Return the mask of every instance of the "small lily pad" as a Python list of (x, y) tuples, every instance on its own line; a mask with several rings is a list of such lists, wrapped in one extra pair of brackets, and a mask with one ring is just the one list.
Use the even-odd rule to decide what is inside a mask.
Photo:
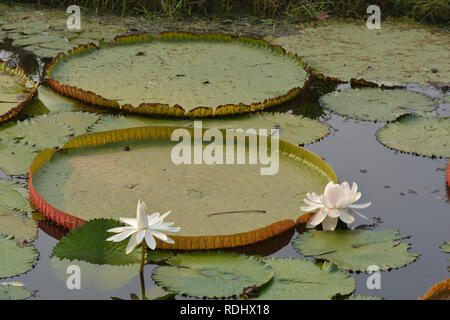
[(153, 279), (161, 286), (171, 291), (197, 297), (210, 297), (208, 298), (238, 296), (242, 293), (243, 289), (255, 285), (260, 286), (271, 280), (274, 274), (271, 268), (262, 261), (254, 257), (219, 251), (209, 252), (198, 251), (200, 252), (190, 252), (178, 255), (167, 261), (174, 266), (161, 266), (154, 270), (153, 275)]
[(338, 294), (345, 295), (352, 293), (355, 288), (355, 280), (348, 274), (337, 269), (335, 265), (328, 263), (323, 264), (321, 267), (317, 265), (312, 261), (305, 259), (283, 258), (273, 258), (265, 260), (266, 264), (272, 267), (275, 273), (272, 281), (262, 287), (259, 292), (259, 296), (254, 299), (271, 300), (316, 300), (331, 299)]
[(446, 253), (450, 253), (450, 241), (445, 241), (440, 247), (441, 250)]
[(10, 180), (0, 179), (0, 206), (6, 206), (10, 208), (19, 210), (25, 212), (31, 211), (30, 205), (28, 201), (24, 196), (22, 188), (20, 185)]
[(7, 285), (0, 283), (0, 300), (22, 300), (27, 298), (31, 296), (31, 292), (25, 288), (24, 287)]
[(0, 169), (4, 172), (9, 175), (23, 175), (27, 173), (32, 162), (35, 157), (39, 151), (39, 149), (22, 143), (4, 142), (0, 142)]
[(414, 113), (425, 116), (437, 108), (437, 104), (433, 99), (422, 94), (404, 90), (384, 90), (377, 88), (364, 88), (362, 89), (353, 89), (341, 91), (336, 91), (325, 95), (320, 98), (321, 105), (341, 115), (360, 120), (379, 121), (393, 121), (402, 115), (410, 113)]
[(376, 132), (376, 136), (379, 142), (390, 148), (405, 152), (427, 156), (450, 157), (450, 117), (444, 118), (427, 118), (410, 115), (406, 115), (395, 122), (387, 124)]
[(34, 247), (30, 246), (24, 247), (20, 247), (16, 245), (16, 240), (5, 235), (0, 234), (0, 278), (6, 278), (15, 276), (26, 272), (30, 270), (34, 265), (34, 263), (38, 257), (38, 253)]
[(30, 242), (37, 238), (37, 225), (35, 221), (31, 218), (26, 215), (26, 213), (15, 211), (8, 207), (0, 206), (0, 233), (5, 235), (12, 236), (19, 241), (24, 241)]
[(61, 259), (85, 261), (91, 263), (98, 264), (121, 265), (136, 264), (140, 262), (140, 250), (135, 250), (127, 255), (125, 252), (128, 241), (117, 242), (105, 241), (113, 234), (106, 232), (109, 229), (124, 225), (116, 220), (108, 219), (94, 219), (71, 231), (57, 243), (53, 250), (52, 257), (57, 257)]
[(402, 238), (396, 230), (383, 230), (379, 231), (369, 230), (348, 230), (322, 231), (312, 230), (299, 235), (294, 241), (294, 247), (302, 254), (306, 256), (311, 256), (317, 259), (330, 261), (336, 264), (341, 270), (361, 271), (366, 272), (369, 266), (374, 265), (378, 266), (382, 270), (387, 270), (401, 267), (413, 262), (417, 259), (418, 255), (409, 253), (409, 244), (404, 242), (399, 242)]

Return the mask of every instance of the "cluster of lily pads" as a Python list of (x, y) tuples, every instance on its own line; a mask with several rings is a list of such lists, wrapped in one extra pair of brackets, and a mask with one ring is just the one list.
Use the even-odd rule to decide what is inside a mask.
[[(99, 264), (104, 278), (95, 276), (97, 285), (111, 289), (110, 277), (115, 277), (114, 285), (124, 284), (134, 277), (139, 255), (135, 252), (125, 255), (125, 244), (106, 241), (109, 229), (122, 226), (115, 218), (133, 206), (135, 193), (160, 192), (154, 205), (161, 208), (169, 203), (175, 207), (183, 224), (183, 244), (177, 249), (202, 249), (233, 247), (266, 239), (295, 226), (302, 194), (322, 191), (326, 182), (338, 180), (331, 168), (318, 157), (297, 147), (320, 140), (329, 133), (328, 126), (319, 121), (286, 113), (259, 112), (294, 97), (309, 83), (311, 75), (303, 59), (278, 47), (253, 39), (210, 34), (202, 36), (183, 33), (112, 38), (123, 31), (118, 26), (103, 34), (100, 24), (90, 25), (89, 20), (80, 34), (65, 30), (65, 18), (52, 11), (25, 12), (19, 9), (2, 16), (0, 22), (3, 37), (13, 40), (12, 44), (44, 57), (55, 57), (46, 75), (46, 84), (69, 99), (31, 81), (4, 69), (0, 82), (0, 100), (11, 102), (0, 106), (0, 119), (5, 120), (12, 107), (30, 99), (37, 92), (38, 97), (19, 111), (30, 116), (27, 120), (0, 123), (0, 169), (6, 176), (0, 179), (0, 278), (10, 278), (31, 270), (39, 255), (32, 244), (38, 230), (25, 186), (16, 182), (31, 172), (32, 201), (47, 216), (72, 229), (54, 248), (51, 261), (55, 274), (64, 277), (67, 265), (76, 261), (83, 269), (85, 276)], [(305, 258), (266, 258), (223, 251), (174, 252), (166, 250), (149, 251), (146, 258), (149, 263), (159, 262), (151, 276), (159, 287), (155, 294), (160, 298), (181, 294), (202, 298), (240, 297), (246, 299), (329, 299), (336, 298), (365, 299), (374, 297), (352, 296), (356, 283), (348, 272), (366, 272), (369, 265), (377, 265), (383, 270), (399, 268), (415, 261), (418, 255), (408, 252), (409, 246), (395, 230), (354, 230), (322, 231), (312, 230), (299, 235), (293, 245)], [(163, 143), (144, 146), (146, 138), (167, 136), (167, 127), (193, 127), (192, 116), (203, 117), (204, 128), (279, 129), (286, 170), (278, 177), (284, 183), (257, 183), (248, 172), (208, 171), (203, 167), (194, 167), (188, 176), (193, 187), (188, 190), (177, 189), (181, 183), (169, 182), (183, 176), (155, 150), (169, 150)], [(381, 143), (398, 150), (430, 156), (450, 157), (450, 118), (433, 118), (437, 101), (416, 93), (395, 89), (366, 88), (332, 92), (320, 98), (324, 107), (342, 115), (362, 120), (389, 122), (376, 133)], [(31, 294), (15, 282), (0, 282), (0, 298), (26, 298)], [(216, 57), (217, 73), (212, 73), (196, 62), (200, 55), (204, 61)], [(158, 118), (110, 114), (113, 110), (170, 116)], [(152, 185), (135, 175), (148, 166), (152, 159)], [(228, 219), (226, 215), (236, 204), (245, 209), (239, 219)], [(350, 71), (361, 76), (378, 69), (377, 65), (366, 68), (352, 64), (363, 69)], [(205, 198), (225, 197), (225, 201), (208, 201), (210, 211), (203, 212)], [(256, 186), (249, 190), (233, 177), (246, 177), (247, 184)], [(314, 63), (315, 50), (322, 47), (321, 42), (308, 49)], [(146, 75), (144, 65), (155, 65), (152, 75)], [(190, 202), (196, 216), (184, 210), (186, 201)], [(208, 219), (208, 227), (198, 228), (197, 221)], [(94, 71), (109, 79), (109, 83), (99, 81)], [(83, 103), (104, 106), (107, 110), (93, 109)], [(127, 173), (117, 172), (117, 164), (119, 160)], [(305, 38), (315, 36), (315, 30), (308, 28)], [(204, 188), (205, 184), (214, 185), (220, 193)], [(137, 74), (147, 80), (136, 83), (133, 78)], [(302, 179), (303, 189), (299, 190), (297, 181), (292, 178)], [(364, 32), (359, 29), (359, 41), (364, 42)], [(109, 199), (109, 205), (100, 206), (104, 197)], [(255, 204), (263, 205), (266, 210), (255, 210)], [(87, 43), (65, 54), (56, 54)], [(130, 142), (138, 136), (144, 143)], [(400, 34), (393, 34), (396, 41), (402, 41)], [(418, 77), (421, 81), (429, 75), (421, 73)], [(448, 253), (448, 242), (440, 248)], [(105, 186), (102, 176), (108, 178), (109, 186)], [(247, 113), (236, 117), (218, 116)], [(184, 191), (173, 200), (177, 190)], [(269, 200), (271, 195), (277, 197), (277, 202)], [(256, 219), (250, 214), (262, 214)], [(245, 53), (235, 54), (237, 48)]]

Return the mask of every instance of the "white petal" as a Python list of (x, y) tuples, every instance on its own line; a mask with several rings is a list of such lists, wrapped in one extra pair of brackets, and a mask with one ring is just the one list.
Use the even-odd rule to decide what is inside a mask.
[(351, 191), (350, 187), (347, 181), (344, 181), (341, 185), (342, 190), (346, 193), (350, 193)]
[(153, 222), (157, 220), (159, 218), (160, 214), (157, 212), (153, 213), (153, 214), (149, 216), (149, 225), (153, 224)]
[(327, 216), (322, 222), (322, 224), (323, 230), (334, 231), (336, 227), (338, 220), (338, 218), (332, 218)]
[(371, 204), (371, 202), (367, 202), (369, 203), (359, 204), (353, 204), (349, 206), (349, 208), (356, 209), (363, 209), (369, 207)]
[(327, 188), (324, 193), (324, 197), (328, 200), (329, 204), (323, 203), (328, 207), (335, 207), (338, 200), (341, 198), (342, 194), (341, 188), (339, 185), (335, 184), (334, 184), (330, 186), (329, 185), (329, 188), (327, 184)]
[(163, 241), (166, 241), (167, 240), (167, 236), (165, 234), (158, 231), (153, 230), (149, 232), (153, 233), (151, 234), (154, 236), (159, 239)]
[(136, 240), (136, 233), (132, 235), (128, 243), (126, 250), (126, 254), (128, 254), (134, 250), (134, 249), (138, 244)]
[(354, 182), (353, 181), (352, 188), (351, 189), (352, 193), (356, 193), (358, 188), (357, 184)]
[(356, 192), (358, 193), (355, 193), (352, 200), (354, 200), (351, 202), (355, 202), (358, 201), (361, 197), (361, 192)]
[(320, 208), (309, 206), (303, 206), (305, 207), (300, 207), (301, 211), (308, 212), (313, 212), (319, 209)]
[(119, 220), (119, 221), (129, 225), (132, 226), (136, 227), (137, 225), (137, 219), (133, 218), (122, 218), (122, 216)]
[(161, 216), (154, 222), (152, 223), (155, 224), (160, 222), (164, 222), (163, 221), (171, 212), (171, 210), (169, 210), (169, 211), (165, 213)]
[(349, 223), (353, 223), (355, 219), (347, 210), (343, 210), (342, 209), (341, 214), (339, 217), (343, 222), (349, 224)]
[(148, 225), (148, 218), (145, 205), (144, 203), (139, 202), (137, 212), (137, 225), (139, 229), (145, 229)]
[(170, 232), (178, 232), (182, 229), (179, 227), (170, 227), (158, 225), (156, 225), (151, 227), (152, 230), (156, 230)]
[(308, 199), (314, 202), (319, 203), (320, 203), (320, 196), (313, 192), (314, 193), (307, 193), (306, 195)]
[(324, 207), (324, 205), (319, 203), (313, 202), (307, 199), (302, 200), (304, 201), (304, 203), (312, 207), (320, 208)]
[(333, 209), (325, 209), (326, 215), (332, 218), (336, 218), (342, 215), (341, 210)]
[(145, 240), (148, 247), (153, 250), (156, 248), (156, 242), (154, 238), (153, 237), (152, 233), (150, 231), (146, 231), (145, 234)]
[(165, 242), (170, 244), (174, 244), (176, 242), (174, 240), (168, 237), (167, 238), (165, 241)]
[(353, 209), (349, 209), (354, 213), (355, 213), (361, 217), (367, 220), (369, 219), (364, 215), (357, 211)]
[(308, 228), (313, 228), (320, 224), (326, 218), (326, 214), (324, 210), (325, 209), (321, 209), (313, 215), (308, 222), (306, 226)]
[(130, 226), (126, 226), (128, 227), (118, 227), (107, 230), (107, 232), (119, 233), (122, 232), (132, 230), (137, 230), (136, 227)]
[(112, 236), (105, 240), (110, 241), (119, 242), (125, 239), (134, 233), (134, 230), (128, 230), (130, 231), (125, 231)]
[(141, 230), (137, 232), (137, 234), (136, 239), (137, 243), (141, 243), (143, 241), (146, 230)]

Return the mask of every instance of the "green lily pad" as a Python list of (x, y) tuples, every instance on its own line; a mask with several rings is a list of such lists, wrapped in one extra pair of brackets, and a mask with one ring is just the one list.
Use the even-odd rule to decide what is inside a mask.
[(178, 255), (167, 261), (174, 266), (163, 266), (155, 269), (152, 276), (157, 284), (171, 291), (191, 296), (212, 298), (238, 296), (242, 293), (243, 289), (255, 285), (259, 286), (264, 284), (271, 280), (274, 274), (271, 268), (262, 261), (251, 256), (240, 255), (228, 252), (215, 251), (213, 252), (190, 252)]
[[(234, 117), (230, 117), (214, 119), (206, 119), (201, 121), (204, 128), (231, 129), (241, 129), (245, 130), (250, 129), (280, 129), (280, 138), (292, 143), (301, 145), (311, 143), (327, 135), (329, 132), (328, 126), (316, 120), (312, 120), (305, 117), (281, 113), (257, 113), (259, 114)], [(88, 131), (97, 132), (122, 129), (134, 127), (153, 126), (177, 126), (193, 127), (194, 120), (172, 119), (156, 119), (133, 116), (122, 116), (118, 117), (112, 116), (105, 116)]]
[(27, 46), (36, 44), (40, 44), (50, 42), (56, 41), (64, 38), (54, 35), (50, 34), (44, 35), (46, 34), (35, 34), (37, 35), (32, 35), (25, 38), (15, 39), (12, 43), (13, 46)]
[(35, 240), (37, 236), (37, 225), (35, 221), (24, 213), (15, 211), (10, 208), (4, 206), (0, 206), (0, 233), (5, 235), (12, 236), (19, 241), (24, 241), (31, 242)]
[(24, 192), (22, 187), (13, 181), (4, 179), (0, 179), (0, 206), (6, 206), (10, 208), (19, 210), (25, 212), (31, 211), (30, 205), (28, 201), (24, 196)]
[(33, 160), (39, 151), (37, 148), (21, 143), (4, 142), (0, 142), (0, 169), (4, 172), (9, 175), (23, 175), (28, 173), (31, 164)]
[(0, 122), (6, 121), (17, 115), (22, 110), (25, 105), (35, 94), (38, 84), (34, 82), (26, 76), (23, 70), (18, 68), (8, 68), (5, 63), (0, 60)]
[(38, 257), (38, 253), (35, 248), (31, 246), (23, 247), (18, 247), (16, 244), (16, 240), (8, 237), (4, 235), (0, 234), (0, 278), (7, 278), (15, 276), (26, 272), (30, 270), (33, 266)]
[(450, 241), (445, 241), (440, 247), (441, 250), (446, 253), (450, 253)]
[(0, 283), (0, 300), (22, 300), (27, 298), (31, 296), (31, 292), (25, 288), (24, 287), (20, 287), (8, 285), (3, 285), (5, 284)]
[(294, 247), (302, 254), (306, 256), (311, 256), (317, 259), (326, 260), (336, 264), (340, 269), (344, 270), (361, 271), (366, 272), (369, 266), (376, 265), (382, 270), (387, 270), (404, 266), (415, 261), (419, 255), (408, 253), (409, 244), (404, 242), (399, 242), (402, 238), (396, 230), (383, 230), (379, 231), (367, 230), (348, 230), (322, 231), (312, 230), (299, 235), (294, 241)]
[(376, 136), (379, 142), (386, 146), (400, 151), (427, 156), (450, 157), (450, 117), (444, 118), (429, 118), (419, 117), (412, 115), (406, 115), (397, 121), (392, 123), (387, 124), (376, 132)]
[(120, 222), (110, 219), (94, 219), (89, 222), (71, 231), (57, 243), (53, 250), (52, 257), (57, 257), (61, 259), (85, 261), (89, 263), (98, 264), (121, 265), (136, 264), (140, 262), (140, 250), (135, 250), (127, 255), (125, 251), (128, 241), (117, 242), (105, 241), (113, 234), (106, 232), (109, 229), (124, 225)]
[[(221, 115), (248, 112), (278, 104), (298, 94), (307, 81), (308, 73), (304, 70), (302, 62), (292, 55), (287, 55), (280, 47), (271, 47), (265, 41), (206, 34), (199, 36), (182, 33), (167, 33), (154, 38), (146, 35), (128, 36), (97, 47), (81, 48), (66, 56), (56, 59), (49, 69), (46, 78), (48, 84), (63, 94), (90, 103), (137, 113), (183, 115), (207, 116), (216, 114)], [(207, 111), (193, 110), (201, 107)], [(67, 86), (74, 88), (69, 90)]]
[[(205, 163), (193, 165), (177, 165), (171, 159), (174, 147), (179, 144), (169, 139), (177, 128), (156, 126), (86, 134), (75, 138), (34, 173), (32, 177), (34, 192), (55, 208), (77, 218), (78, 224), (97, 218), (111, 218), (117, 220), (121, 217), (135, 217), (136, 204), (139, 199), (145, 200), (153, 212), (172, 211), (169, 219), (182, 229), (173, 237), (178, 249), (208, 249), (243, 245), (263, 240), (276, 235), (294, 226), (294, 222), (300, 214), (298, 207), (305, 192), (320, 192), (330, 180), (336, 181), (335, 173), (321, 158), (297, 146), (279, 139), (279, 171), (273, 175), (262, 175), (260, 170), (265, 168), (261, 163), (249, 165), (213, 165)], [(251, 151), (242, 149), (246, 159)], [(160, 246), (161, 250), (176, 248)]]
[(172, 257), (174, 256), (174, 254), (167, 250), (157, 250), (159, 249), (152, 250), (148, 249), (150, 250), (147, 250), (147, 254), (146, 257), (148, 262), (159, 262), (167, 260)]
[(80, 102), (74, 100), (58, 94), (47, 88), (41, 85), (38, 89), (38, 93), (37, 97), (50, 112), (52, 113), (68, 111), (73, 111), (80, 106)]
[(97, 121), (99, 120), (100, 116), (96, 114), (92, 113), (84, 112), (62, 112), (58, 113), (52, 113), (46, 116), (51, 120), (57, 123), (63, 124), (69, 126), (73, 131), (75, 135), (80, 135), (86, 133), (91, 126)]
[[(450, 77), (450, 71), (448, 67), (448, 53), (447, 49), (450, 38), (449, 32), (435, 32), (435, 28), (398, 22), (383, 21), (381, 30), (369, 30), (364, 22), (359, 21), (326, 19), (327, 21), (316, 23), (309, 26), (303, 25), (296, 32), (286, 36), (276, 37), (267, 37), (266, 39), (300, 55), (313, 67), (314, 71), (345, 81), (353, 79), (362, 79), (375, 83), (389, 86), (414, 82), (424, 84), (431, 82), (447, 82)], [(438, 72), (432, 72), (433, 68)]]
[(341, 115), (356, 119), (374, 121), (393, 121), (402, 115), (410, 113), (415, 113), (421, 115), (426, 115), (436, 109), (437, 105), (433, 99), (422, 94), (403, 90), (384, 90), (377, 88), (364, 88), (362, 89), (355, 89), (340, 91), (336, 91), (325, 95), (320, 98), (321, 105)]
[(348, 274), (339, 270), (332, 264), (326, 263), (321, 267), (309, 260), (304, 259), (284, 258), (265, 259), (266, 264), (271, 266), (275, 273), (272, 281), (260, 288), (259, 296), (253, 299), (261, 300), (318, 300), (331, 299), (338, 294), (343, 295), (349, 294), (353, 292), (355, 288), (355, 280)]

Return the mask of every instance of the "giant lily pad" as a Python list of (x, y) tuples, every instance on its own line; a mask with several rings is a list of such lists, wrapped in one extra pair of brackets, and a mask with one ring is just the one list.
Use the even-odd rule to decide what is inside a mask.
[(405, 152), (417, 154), (431, 157), (435, 156), (444, 157), (450, 157), (450, 117), (444, 118), (427, 118), (410, 115), (406, 115), (397, 121), (386, 125), (376, 132), (376, 137), (380, 142), (388, 147)]
[(24, 213), (15, 211), (10, 208), (4, 206), (0, 206), (0, 233), (5, 235), (12, 236), (19, 241), (24, 241), (30, 242), (34, 240), (37, 236), (37, 225), (35, 221)]
[(316, 300), (331, 299), (338, 294), (343, 295), (347, 295), (353, 292), (355, 288), (355, 280), (348, 274), (337, 269), (334, 264), (326, 263), (321, 267), (309, 260), (304, 259), (282, 258), (274, 258), (265, 260), (266, 264), (272, 267), (275, 273), (272, 281), (261, 288), (259, 292), (260, 296), (255, 299), (270, 300)]
[(25, 105), (33, 98), (37, 91), (38, 83), (33, 82), (25, 73), (21, 68), (8, 68), (5, 63), (0, 60), (0, 123), (8, 120), (14, 117), (21, 112)]
[(393, 121), (403, 114), (414, 113), (421, 115), (426, 115), (436, 109), (437, 105), (432, 98), (426, 96), (418, 93), (402, 90), (384, 90), (377, 88), (364, 88), (362, 89), (355, 89), (351, 90), (337, 91), (325, 95), (320, 98), (321, 105), (341, 115), (361, 120), (380, 121)]
[(418, 255), (409, 253), (409, 244), (398, 241), (402, 239), (396, 230), (383, 230), (379, 231), (367, 230), (349, 230), (321, 231), (313, 230), (300, 235), (294, 241), (294, 247), (303, 255), (325, 260), (335, 263), (341, 270), (366, 271), (370, 265), (376, 265), (382, 270), (387, 270), (393, 268), (398, 268), (413, 262), (417, 259)]
[(261, 286), (271, 280), (274, 274), (270, 266), (266, 265), (263, 261), (251, 256), (241, 255), (229, 252), (214, 251), (216, 252), (193, 252), (180, 254), (172, 258), (167, 261), (174, 266), (162, 266), (154, 270), (153, 274), (153, 278), (157, 284), (171, 291), (191, 296), (212, 298), (238, 296), (243, 293), (243, 289), (252, 286)]
[(372, 83), (383, 84), (388, 86), (413, 82), (424, 84), (431, 82), (447, 82), (450, 77), (450, 71), (448, 67), (448, 44), (450, 40), (449, 32), (435, 32), (432, 28), (421, 25), (413, 25), (405, 23), (383, 21), (381, 30), (369, 30), (364, 22), (348, 20), (329, 20), (322, 23), (306, 26), (302, 24), (297, 33), (286, 36), (266, 38), (268, 40), (281, 45), (286, 49), (302, 55), (315, 71), (331, 78), (346, 81), (353, 79), (363, 79)]
[(164, 33), (156, 37), (149, 35), (134, 35), (117, 37), (113, 42), (100, 45), (100, 48), (92, 44), (75, 49), (66, 54), (60, 55), (47, 67), (46, 83), (60, 93), (87, 103), (120, 109), (133, 113), (161, 114), (175, 116), (195, 116), (199, 117), (240, 113), (263, 109), (283, 102), (297, 95), (308, 82), (308, 74), (304, 69), (305, 64), (293, 54), (287, 54), (280, 46), (272, 46), (262, 40), (216, 34), (204, 34), (199, 36), (186, 33)]
[(0, 205), (26, 212), (31, 210), (28, 200), (24, 198), (22, 187), (12, 181), (4, 179), (0, 179)]
[[(328, 126), (316, 120), (312, 120), (305, 117), (282, 113), (259, 113), (254, 115), (245, 115), (245, 116), (202, 120), (202, 126), (205, 128), (230, 129), (241, 129), (245, 130), (250, 129), (280, 129), (280, 138), (294, 144), (298, 144), (302, 145), (316, 141), (329, 133)], [(134, 127), (153, 126), (180, 126), (193, 127), (194, 120), (169, 119), (154, 119), (132, 116), (122, 116), (118, 117), (110, 116), (105, 116), (88, 131), (97, 132), (122, 129)]]
[[(158, 243), (159, 248), (196, 249), (207, 249), (239, 246), (261, 241), (281, 233), (294, 226), (304, 194), (311, 191), (320, 192), (328, 182), (337, 180), (335, 173), (321, 158), (304, 149), (279, 139), (279, 171), (273, 175), (261, 175), (261, 169), (269, 167), (260, 163), (250, 165), (190, 164), (177, 165), (171, 160), (173, 149), (178, 143), (169, 141), (175, 130), (179, 129), (192, 136), (184, 142), (193, 142), (194, 132), (193, 128), (159, 127), (144, 127), (88, 134), (76, 137), (57, 152), (47, 149), (37, 156), (31, 168), (30, 195), (35, 205), (46, 216), (69, 228), (74, 228), (94, 218), (109, 218), (117, 220), (121, 217), (135, 217), (137, 200), (141, 199), (146, 201), (151, 211), (165, 212), (172, 209), (170, 220), (182, 229), (174, 236), (175, 244)], [(247, 160), (250, 150), (241, 143), (242, 154)], [(216, 141), (218, 150), (225, 146)], [(206, 152), (211, 145), (205, 145)], [(217, 130), (218, 134), (226, 132)]]
[(38, 258), (38, 254), (35, 248), (31, 246), (29, 247), (17, 247), (15, 239), (7, 237), (4, 235), (0, 234), (0, 278), (5, 278), (10, 277), (24, 273), (30, 270), (34, 266), (34, 261)]

